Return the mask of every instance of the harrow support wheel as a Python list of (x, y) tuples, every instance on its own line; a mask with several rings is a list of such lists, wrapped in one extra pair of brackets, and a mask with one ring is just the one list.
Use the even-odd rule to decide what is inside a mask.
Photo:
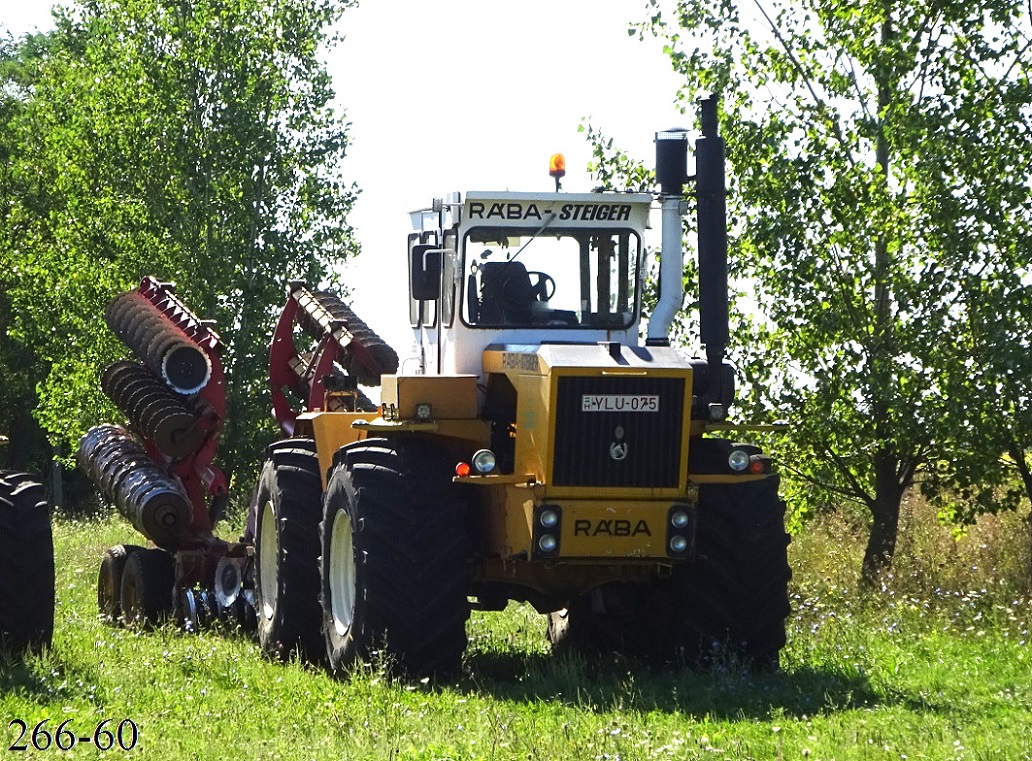
[(0, 650), (16, 653), (51, 644), (54, 621), (55, 591), (53, 546), (49, 508), (44, 498), (42, 486), (30, 475), (23, 473), (0, 472)]
[(469, 540), (465, 530), (463, 506), (451, 481), (452, 463), (438, 448), (417, 440), (370, 439), (345, 446), (337, 453), (325, 495), (321, 557), (323, 628), (330, 668), (340, 672), (360, 660), (382, 656), (387, 664), (410, 676), (443, 676), (458, 670), (467, 642), (465, 624), (469, 616)]
[(323, 646), (320, 630), (321, 612), (319, 601), (319, 521), (321, 513), (321, 481), (318, 462), (313, 442), (303, 439), (280, 441), (270, 447), (259, 484), (255, 536), (255, 584), (258, 637), (263, 652), (270, 657), (285, 659), (295, 650), (311, 661), (322, 660)]
[(173, 611), (173, 588), (175, 581), (175, 564), (173, 555), (161, 549), (141, 549), (127, 556), (122, 572), (120, 599), (121, 614), (124, 624), (131, 627), (151, 628), (159, 625), (169, 618)]
[(99, 612), (106, 623), (114, 624), (119, 621), (121, 614), (121, 584), (124, 570), (128, 557), (144, 548), (134, 545), (117, 545), (105, 551), (101, 563), (98, 576), (97, 596)]

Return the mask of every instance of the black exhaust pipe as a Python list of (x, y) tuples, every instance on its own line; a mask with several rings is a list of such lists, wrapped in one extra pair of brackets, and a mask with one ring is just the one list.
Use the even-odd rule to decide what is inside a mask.
[(709, 371), (709, 386), (706, 395), (709, 404), (724, 404), (723, 367), (729, 335), (728, 263), (725, 161), (725, 143), (719, 132), (716, 95), (712, 95), (700, 101), (702, 137), (696, 140), (696, 173), (698, 229), (700, 338), (705, 347)]

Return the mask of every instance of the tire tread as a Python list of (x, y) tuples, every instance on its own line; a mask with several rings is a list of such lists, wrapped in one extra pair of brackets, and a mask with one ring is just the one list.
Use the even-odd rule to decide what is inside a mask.
[(0, 475), (0, 649), (15, 653), (50, 645), (53, 638), (55, 598), (55, 580), (53, 542), (49, 507), (45, 499), (42, 485), (31, 474), (2, 471)]

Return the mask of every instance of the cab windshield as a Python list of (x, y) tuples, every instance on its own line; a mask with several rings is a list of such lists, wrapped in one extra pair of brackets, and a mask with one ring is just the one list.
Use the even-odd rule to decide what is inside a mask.
[(465, 297), (463, 301), (463, 319), (469, 325), (477, 327), (535, 327), (625, 329), (633, 324), (636, 310), (640, 238), (629, 230), (594, 230), (588, 229), (548, 230), (501, 228), (475, 228), (467, 233), (465, 244)]

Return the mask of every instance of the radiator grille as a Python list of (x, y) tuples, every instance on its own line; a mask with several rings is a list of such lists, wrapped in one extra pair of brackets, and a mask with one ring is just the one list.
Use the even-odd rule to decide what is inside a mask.
[[(558, 378), (553, 483), (557, 486), (674, 488), (678, 486), (684, 419), (685, 379), (676, 377), (608, 376), (565, 376)], [(582, 402), (585, 395), (611, 398), (614, 402), (634, 396), (658, 396), (658, 412), (602, 411), (583, 411)]]

